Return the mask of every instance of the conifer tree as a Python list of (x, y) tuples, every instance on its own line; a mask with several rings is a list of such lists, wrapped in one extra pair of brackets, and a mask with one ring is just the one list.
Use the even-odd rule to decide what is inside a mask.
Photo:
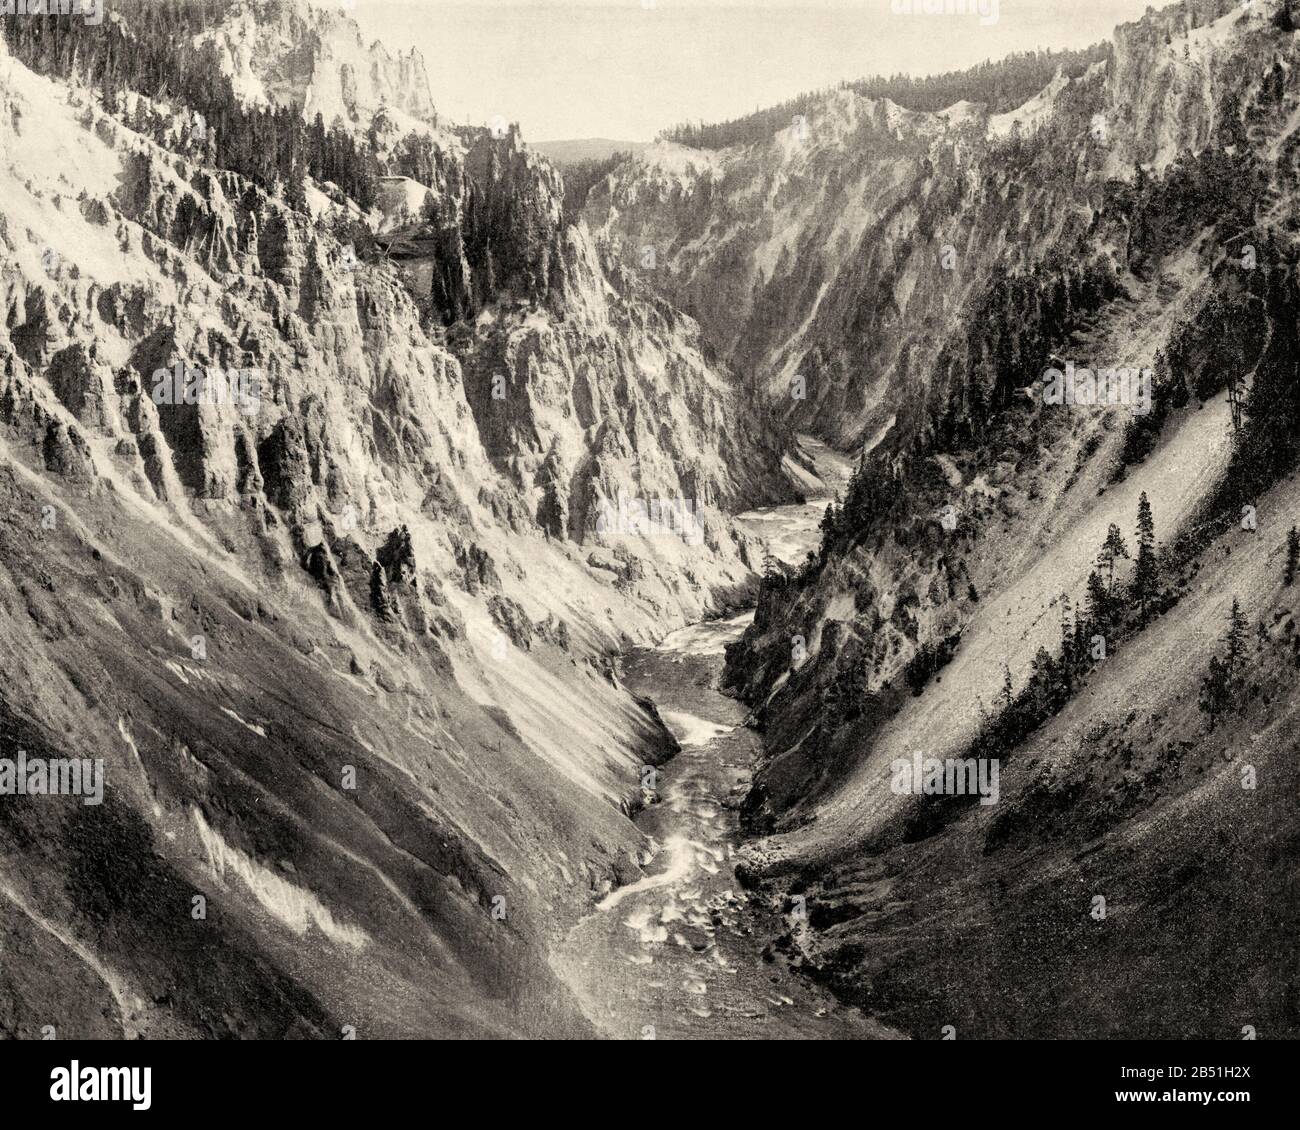
[(1098, 555), (1097, 562), (1098, 566), (1107, 570), (1108, 578), (1108, 591), (1113, 592), (1114, 586), (1115, 563), (1118, 558), (1128, 559), (1130, 555), (1126, 544), (1119, 528), (1116, 524), (1111, 523), (1108, 530), (1107, 536)]
[(821, 536), (819, 555), (821, 560), (825, 560), (835, 539), (840, 520), (840, 513), (837, 506), (839, 499), (838, 493), (835, 498), (829, 503), (819, 525)]
[(1039, 647), (1032, 662), (1029, 684), (1033, 691), (1033, 709), (1035, 718), (1042, 718), (1053, 709), (1057, 702), (1060, 691), (1060, 669), (1045, 647)]
[(1085, 615), (1081, 614), (1080, 610), (1076, 609), (1074, 629), (1074, 641), (1073, 660), (1076, 671), (1083, 665), (1088, 654), (1088, 623)]
[(1099, 573), (1094, 569), (1090, 574), (1087, 583), (1086, 621), (1090, 627), (1104, 628), (1109, 625), (1111, 606), (1110, 595)]
[(1068, 690), (1072, 681), (1075, 652), (1075, 633), (1071, 615), (1071, 603), (1067, 594), (1061, 595), (1061, 618), (1060, 622), (1061, 642), (1061, 658), (1060, 669), (1062, 680)]
[(1217, 656), (1212, 656), (1207, 674), (1201, 684), (1198, 701), (1199, 708), (1208, 716), (1209, 728), (1213, 730), (1218, 720), (1230, 707), (1229, 684), (1226, 669)]
[(1158, 595), (1159, 585), (1158, 565), (1156, 557), (1153, 514), (1146, 493), (1142, 492), (1139, 499), (1137, 514), (1137, 552), (1133, 582), (1134, 593), (1137, 599), (1142, 617), (1145, 618), (1148, 605)]
[(1237, 668), (1245, 654), (1247, 631), (1246, 619), (1240, 608), (1239, 600), (1235, 596), (1229, 613), (1229, 626), (1224, 638), (1227, 649), (1227, 653), (1224, 664), (1230, 681), (1237, 676)]
[(1244, 659), (1247, 633), (1247, 621), (1235, 596), (1228, 617), (1228, 627), (1223, 640), (1227, 650), (1225, 658), (1212, 655), (1207, 673), (1201, 684), (1198, 702), (1200, 709), (1208, 716), (1210, 729), (1214, 728), (1220, 718), (1240, 706), (1243, 699), (1244, 682), (1239, 669)]

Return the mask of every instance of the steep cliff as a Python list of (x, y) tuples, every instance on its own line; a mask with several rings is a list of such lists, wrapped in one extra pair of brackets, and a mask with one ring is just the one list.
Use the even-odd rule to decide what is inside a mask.
[(586, 221), (631, 264), (653, 255), (647, 280), (699, 321), (721, 356), (765, 385), (792, 424), (845, 446), (867, 443), (930, 387), (951, 343), (1001, 272), (1028, 273), (1066, 266), (1079, 270), (1103, 252), (1126, 264), (1125, 239), (1098, 246), (1089, 228), (1109, 178), (1131, 178), (1136, 163), (1159, 173), (1179, 154), (1203, 148), (1224, 109), (1241, 104), (1259, 77), (1236, 66), (1239, 38), (1264, 36), (1272, 12), (1246, 12), (1228, 0), (1211, 0), (1166, 9), (1119, 31), (1105, 59), (1072, 76), (1061, 73), (1026, 104), (999, 114), (967, 99), (938, 112), (920, 112), (845, 88), (816, 99), (767, 139), (716, 150), (693, 150), (664, 140), (618, 167), (587, 196)]
[(112, 95), (38, 74), (0, 45), (3, 328), (0, 333), (3, 506), (0, 641), (5, 756), (103, 759), (103, 804), (62, 796), (8, 797), (0, 810), (0, 922), (6, 954), (0, 1023), (6, 1034), (194, 1036), (583, 1034), (588, 1027), (546, 964), (551, 934), (593, 899), (635, 876), (650, 846), (626, 816), (640, 801), (640, 771), (675, 748), (653, 707), (620, 687), (613, 653), (722, 606), (753, 579), (751, 550), (723, 509), (783, 495), (778, 441), (729, 374), (709, 359), (693, 322), (605, 268), (582, 232), (559, 225), (560, 179), (511, 139), (436, 126), (418, 60), (364, 47), (346, 19), (298, 4), (234, 3), (198, 39), (249, 100), (337, 115), (376, 156), (440, 171), (419, 187), (443, 200), (448, 227), (470, 235), (469, 270), (485, 268), (470, 208), (490, 207), (501, 269), (473, 291), (469, 320), (432, 313), (409, 271), (360, 244), (380, 222), (333, 185), (307, 179), (304, 205), (221, 165), (222, 143), (179, 102), (130, 90)]
[(319, 113), (328, 126), (337, 117), (352, 124), (367, 123), (381, 107), (432, 127), (438, 123), (422, 56), (414, 49), (394, 54), (378, 40), (368, 45), (344, 6), (309, 6), (297, 0), (237, 0), (222, 14), (219, 24), (196, 37), (196, 45), (208, 53), (212, 66), (231, 77), (239, 94), (252, 102), (293, 106), (310, 119)]
[[(747, 878), (777, 908), (802, 895), (808, 910), (780, 946), (849, 999), (914, 1035), (1005, 1036), (1234, 1036), (1246, 1022), (1285, 1036), (1298, 1030), (1297, 985), (1284, 955), (1300, 911), (1284, 859), (1294, 848), (1296, 766), (1285, 737), (1296, 704), (1295, 598), (1282, 569), (1288, 532), (1299, 519), (1295, 259), (1296, 39), (1272, 5), (1179, 4), (1118, 30), (1109, 59), (1002, 117), (965, 105), (920, 115), (842, 91), (769, 142), (703, 154), (662, 146), (627, 163), (591, 194), (586, 213), (615, 246), (657, 245), (660, 286), (694, 312), (721, 351), (749, 360), (800, 424), (863, 452), (856, 480), (827, 520), (821, 552), (768, 579), (752, 626), (728, 652), (728, 680), (751, 706), (769, 748), (748, 801)], [(1066, 366), (1152, 370), (1152, 401), (1054, 403), (1044, 395), (1047, 369)], [(914, 757), (1001, 762), (1000, 794), (990, 803), (896, 786)], [(1136, 556), (1142, 502), (1155, 514), (1150, 575), (1103, 551), (1112, 528)], [(1210, 659), (1234, 647), (1231, 720), (1218, 715)], [(1224, 644), (1235, 599), (1250, 644)], [(738, 280), (722, 302), (708, 303), (721, 279)], [(805, 401), (787, 391), (794, 376), (805, 376)]]

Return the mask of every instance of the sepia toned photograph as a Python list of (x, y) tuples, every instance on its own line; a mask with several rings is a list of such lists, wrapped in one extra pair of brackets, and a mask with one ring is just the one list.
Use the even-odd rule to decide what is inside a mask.
[[(1116, 1046), (1088, 1077), (1108, 1106), (1249, 1104), (1254, 1045), (1300, 1038), (1300, 2), (1286, 0), (0, 0), (0, 1039), (41, 1045), (22, 1084), (46, 1104), (159, 1110), (164, 1075), (205, 1071), (201, 1041), (1069, 1041)], [(903, 1073), (920, 1061), (900, 1046), (877, 1061)], [(1217, 1059), (1178, 1048), (1214, 1040)]]

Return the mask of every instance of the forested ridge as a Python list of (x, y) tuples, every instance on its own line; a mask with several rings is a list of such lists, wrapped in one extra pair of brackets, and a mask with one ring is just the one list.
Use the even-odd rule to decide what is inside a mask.
[[(392, 257), (430, 260), (432, 279), (422, 287), (410, 276), (416, 298), (430, 321), (447, 325), (471, 317), (503, 292), (537, 302), (561, 287), (558, 235), (550, 218), (548, 199), (561, 193), (559, 175), (532, 163), (520, 150), (516, 127), (500, 137), (483, 128), (462, 127), (454, 131), (466, 147), (464, 157), (443, 147), (427, 133), (412, 132), (381, 147), (381, 111), (367, 127), (341, 120), (304, 119), (297, 105), (259, 106), (243, 102), (206, 45), (194, 40), (222, 23), (231, 0), (122, 0), (114, 6), (115, 19), (93, 27), (72, 16), (0, 21), (11, 52), (35, 72), (97, 90), (104, 110), (163, 147), (247, 178), (297, 211), (307, 211), (306, 186), (309, 178), (352, 212), (337, 219), (338, 235), (364, 259), (378, 253), (366, 217), (378, 203), (381, 176), (407, 176), (430, 189), (415, 226), (381, 242)], [(578, 171), (575, 185), (588, 183)]]
[(126, 124), (170, 148), (180, 144), (194, 148), (212, 165), (242, 174), (271, 192), (280, 191), (295, 208), (304, 206), (304, 176), (335, 184), (364, 210), (374, 205), (377, 184), (374, 152), (340, 123), (304, 122), (295, 107), (249, 108), (237, 98), (229, 78), (216, 69), (203, 49), (193, 47), (193, 38), (218, 24), (230, 6), (227, 0), (114, 0), (115, 19), (94, 27), (75, 17), (0, 20), (7, 43), (16, 57), (38, 73), (64, 80), (79, 80), (100, 91), (107, 112), (121, 112), (127, 91), (180, 108), (172, 121), (137, 105)]
[(836, 89), (848, 90), (870, 99), (887, 99), (908, 110), (935, 113), (963, 100), (983, 104), (995, 115), (1017, 108), (1044, 88), (1060, 69), (1068, 78), (1080, 76), (1092, 64), (1109, 58), (1109, 42), (1075, 51), (1044, 50), (1014, 53), (1002, 59), (986, 61), (968, 69), (927, 76), (896, 74), (843, 82), (836, 87), (807, 92), (781, 103), (732, 120), (716, 123), (681, 123), (662, 132), (663, 139), (695, 148), (716, 149), (763, 140), (790, 126), (794, 116), (808, 113)]

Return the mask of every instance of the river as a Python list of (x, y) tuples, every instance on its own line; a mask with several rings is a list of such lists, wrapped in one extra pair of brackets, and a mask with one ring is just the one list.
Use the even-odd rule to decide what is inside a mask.
[[(629, 688), (654, 700), (682, 747), (680, 753), (657, 771), (657, 799), (635, 818), (656, 850), (643, 878), (613, 891), (571, 929), (555, 961), (600, 1033), (617, 1038), (764, 1039), (797, 1038), (877, 1038), (890, 1033), (857, 1010), (840, 1005), (833, 996), (786, 965), (769, 944), (793, 925), (782, 912), (747, 896), (735, 876), (736, 853), (742, 841), (738, 812), (762, 746), (758, 735), (744, 725), (747, 707), (718, 691), (726, 643), (739, 637), (753, 617), (752, 611), (728, 619), (702, 622), (671, 634), (655, 648), (638, 650), (626, 656), (622, 673)], [(824, 499), (739, 515), (741, 527), (766, 541), (777, 558), (795, 562), (817, 543)], [(841, 488), (850, 468), (846, 460), (806, 437), (800, 441), (832, 491)]]

